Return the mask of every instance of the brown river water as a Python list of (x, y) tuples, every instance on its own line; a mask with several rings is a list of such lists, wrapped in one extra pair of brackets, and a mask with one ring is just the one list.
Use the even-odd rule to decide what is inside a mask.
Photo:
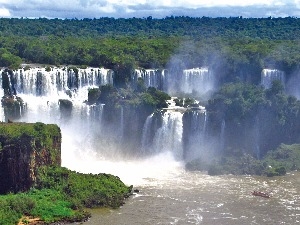
[[(130, 197), (123, 206), (118, 209), (92, 209), (92, 218), (83, 225), (133, 225), (176, 224), (180, 225), (191, 224), (219, 225), (234, 224), (300, 224), (300, 172), (292, 172), (285, 176), (272, 178), (252, 176), (235, 176), (231, 175), (221, 176), (209, 176), (202, 172), (191, 172), (185, 171), (182, 165), (178, 162), (173, 161), (169, 156), (164, 156), (145, 161), (129, 162), (110, 162), (90, 160), (85, 159), (73, 169), (84, 172), (99, 171), (109, 172), (119, 176), (127, 184), (133, 184), (135, 189), (139, 189), (139, 192)], [(250, 193), (255, 190), (271, 193), (271, 198), (254, 196)], [(71, 165), (75, 165), (73, 160)]]

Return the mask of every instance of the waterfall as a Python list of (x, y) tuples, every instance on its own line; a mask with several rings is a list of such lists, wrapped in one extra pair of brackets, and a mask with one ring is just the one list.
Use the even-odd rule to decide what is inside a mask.
[(176, 159), (182, 160), (183, 147), (182, 144), (183, 124), (182, 119), (183, 115), (181, 112), (173, 111), (169, 110), (171, 111), (168, 111), (164, 112), (162, 120), (162, 125), (156, 132), (153, 141), (153, 148), (152, 146), (153, 151), (157, 153), (160, 152), (172, 152)]
[(285, 73), (282, 71), (275, 69), (263, 69), (261, 73), (261, 83), (266, 89), (271, 88), (272, 84), (272, 83), (274, 80), (278, 80), (282, 82), (283, 85), (285, 85)]
[[(0, 122), (2, 121), (6, 121), (5, 120), (4, 108), (2, 107), (0, 107)], [(1, 100), (4, 95), (4, 91), (3, 88), (0, 88), (0, 92)], [(0, 75), (1, 73), (0, 81), (2, 85), (2, 72), (4, 71), (0, 70)]]
[[(78, 150), (76, 154), (80, 157), (79, 151), (88, 151), (97, 139), (95, 137), (100, 134), (106, 132), (101, 125), (103, 109), (104, 105), (90, 105), (83, 103), (88, 99), (88, 89), (107, 82), (112, 82), (112, 73), (108, 70), (96, 68), (79, 69), (75, 68), (32, 68), (28, 69), (21, 69), (10, 72), (11, 78), (10, 84), (16, 91), (18, 97), (22, 98), (26, 105), (27, 110), (18, 121), (25, 122), (34, 122), (53, 123), (58, 124), (61, 128), (63, 137), (71, 137), (73, 144)], [(67, 144), (69, 138), (63, 138), (63, 146)], [(2, 117), (3, 108), (1, 108), (0, 116)], [(1, 91), (3, 97), (3, 88)], [(80, 146), (84, 143), (84, 147)]]
[(205, 110), (192, 110), (194, 111), (188, 113), (187, 117), (188, 121), (187, 123), (184, 127), (185, 141), (184, 152), (184, 159), (188, 161), (201, 157), (203, 158), (207, 153), (209, 148), (208, 146), (209, 142), (207, 140), (207, 135), (206, 131), (207, 127), (207, 114)]
[(184, 93), (189, 93), (196, 92), (200, 94), (204, 94), (214, 89), (216, 83), (213, 74), (209, 69), (205, 67), (195, 68), (182, 70), (176, 74), (172, 74), (166, 69), (161, 70), (155, 69), (136, 69), (133, 74), (131, 79), (134, 85), (136, 84), (139, 78), (142, 78), (146, 87), (154, 87), (160, 90), (162, 90), (172, 95), (180, 91)]
[(96, 86), (109, 84), (113, 84), (113, 74), (112, 70), (110, 70), (102, 68), (89, 68), (85, 69), (79, 69), (78, 73), (79, 85), (80, 87), (88, 85), (89, 86)]
[(213, 89), (214, 87), (214, 78), (212, 74), (208, 69), (209, 68), (192, 68), (194, 69), (189, 69), (183, 70), (183, 74), (181, 84), (181, 91), (185, 93), (191, 93), (194, 91), (203, 94)]
[(37, 96), (49, 96), (58, 95), (62, 94), (59, 92), (64, 92), (71, 96), (75, 92), (69, 90), (76, 90), (88, 86), (90, 87), (108, 84), (113, 84), (113, 71), (102, 68), (95, 68), (77, 69), (70, 67), (59, 68), (53, 67), (55, 68), (38, 68), (22, 69), (13, 71), (14, 83), (14, 87), (17, 93), (29, 94)]
[[(79, 118), (82, 120), (87, 122), (88, 117), (98, 121), (102, 118), (103, 105), (98, 106), (94, 105), (90, 106), (82, 103), (87, 100), (88, 89), (96, 86), (113, 82), (112, 78), (113, 74), (111, 70), (100, 68), (94, 68), (78, 69), (74, 67), (66, 67), (62, 68), (50, 67), (45, 68), (38, 68), (20, 69), (12, 72), (11, 86), (16, 90), (17, 95), (21, 97), (26, 102), (28, 107), (28, 111), (27, 115), (23, 120), (34, 122), (35, 121), (42, 118), (43, 122), (48, 123), (56, 123), (63, 122), (63, 117), (60, 112), (58, 102), (62, 99), (69, 100), (72, 104), (72, 116), (75, 120)], [(42, 116), (35, 116), (39, 114)]]
[(254, 131), (254, 143), (255, 141), (254, 148), (254, 152), (256, 155), (257, 159), (260, 159), (260, 131), (259, 127), (260, 123), (259, 122), (259, 118), (257, 117), (255, 118)]
[(223, 119), (221, 124), (220, 139), (220, 147), (219, 151), (222, 153), (224, 152), (225, 144), (225, 134), (226, 124), (224, 119)]
[(142, 78), (146, 87), (154, 87), (160, 90), (164, 90), (165, 88), (166, 83), (165, 79), (165, 70), (151, 69), (136, 69), (132, 77), (132, 81), (135, 83), (137, 82), (138, 78)]
[(121, 105), (120, 114), (120, 141), (124, 140), (123, 139), (124, 133), (124, 110), (122, 106)]
[(144, 154), (150, 150), (150, 146), (151, 142), (150, 138), (151, 134), (151, 126), (153, 121), (153, 117), (154, 115), (152, 112), (152, 114), (148, 116), (143, 127), (142, 138), (141, 144), (142, 146), (142, 151)]

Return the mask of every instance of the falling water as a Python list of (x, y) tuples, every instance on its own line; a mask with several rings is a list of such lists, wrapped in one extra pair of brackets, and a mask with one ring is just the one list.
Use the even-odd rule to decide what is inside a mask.
[(142, 143), (142, 149), (143, 153), (145, 153), (149, 151), (150, 147), (150, 141), (151, 131), (151, 127), (153, 119), (154, 114), (152, 112), (152, 114), (148, 116), (143, 127), (142, 140), (141, 145)]
[(259, 119), (257, 116), (255, 119), (254, 130), (255, 134), (254, 132), (255, 150), (255, 152), (254, 152), (256, 155), (257, 159), (260, 159), (260, 138)]
[(160, 90), (165, 90), (166, 88), (166, 81), (165, 70), (151, 69), (136, 69), (133, 75), (132, 79), (135, 84), (139, 78), (142, 78), (146, 87), (154, 87)]
[(95, 68), (77, 69), (65, 67), (63, 68), (57, 68), (55, 67), (50, 69), (46, 68), (39, 68), (21, 69), (14, 72), (15, 84), (15, 88), (18, 94), (19, 93), (37, 95), (53, 95), (60, 91), (72, 90), (88, 86), (90, 87), (108, 84), (113, 84), (113, 71), (102, 68)]
[(121, 105), (120, 112), (121, 112), (120, 115), (120, 141), (124, 140), (123, 139), (124, 133), (124, 110), (122, 106)]
[[(62, 159), (63, 165), (68, 165), (69, 158), (72, 165), (72, 154), (76, 157), (84, 159), (86, 155), (95, 155), (94, 147), (97, 141), (96, 137), (105, 132), (101, 126), (103, 109), (104, 105), (89, 105), (84, 103), (88, 97), (88, 92), (89, 88), (93, 88), (101, 82), (100, 79), (102, 75), (110, 77), (111, 75), (108, 70), (94, 68), (80, 69), (76, 73), (76, 69), (60, 68), (53, 68), (47, 72), (45, 68), (32, 68), (28, 70), (22, 69), (14, 72), (12, 85), (16, 89), (17, 95), (23, 99), (27, 106), (27, 113), (23, 115), (20, 121), (25, 122), (33, 122), (54, 123), (59, 125), (62, 131), (63, 140), (62, 141)], [(70, 115), (66, 115), (60, 108), (61, 100), (68, 101), (72, 104)], [(108, 77), (104, 82), (113, 82)]]
[[(74, 73), (74, 77), (67, 73), (57, 80), (56, 76), (48, 76), (50, 72), (39, 72), (30, 75), (27, 80), (16, 79), (17, 94), (28, 104), (28, 113), (21, 118), (22, 121), (34, 122), (39, 121), (47, 123), (57, 123), (62, 129), (62, 165), (79, 172), (92, 173), (110, 173), (118, 176), (128, 185), (134, 184), (141, 191), (127, 200), (124, 206), (116, 210), (106, 209), (95, 215), (86, 223), (95, 225), (108, 224), (114, 225), (125, 224), (214, 224), (299, 224), (300, 206), (299, 174), (295, 172), (285, 177), (270, 178), (246, 176), (216, 176), (212, 177), (200, 172), (193, 172), (185, 171), (181, 161), (183, 124), (181, 111), (167, 110), (163, 113), (162, 124), (156, 132), (153, 142), (152, 148), (157, 154), (147, 158), (129, 161), (103, 158), (100, 151), (92, 144), (96, 141), (99, 146), (107, 143), (106, 137), (99, 139), (102, 134), (101, 118), (103, 105), (95, 106), (89, 106), (83, 103), (87, 98), (88, 89), (94, 85), (94, 80), (87, 82), (87, 77), (79, 81)], [(58, 103), (60, 99), (71, 101), (73, 105), (71, 117), (66, 118), (60, 112)], [(256, 188), (260, 190), (272, 190), (274, 197), (266, 200), (250, 194)], [(221, 135), (224, 138), (225, 120), (222, 124)], [(149, 124), (155, 122), (149, 118)], [(70, 82), (78, 87), (70, 86)], [(66, 91), (71, 90), (71, 95)], [(111, 147), (106, 150), (111, 152)]]
[(208, 69), (209, 68), (195, 68), (191, 69), (188, 69), (183, 71), (182, 83), (181, 88), (182, 92), (187, 93), (191, 93), (195, 91), (202, 94), (213, 89), (214, 87), (214, 78), (212, 74)]
[(223, 118), (221, 125), (220, 140), (220, 151), (223, 152), (224, 152), (225, 144), (225, 134), (226, 124), (224, 119)]
[(209, 147), (209, 143), (207, 140), (206, 128), (207, 126), (207, 114), (205, 110), (194, 110), (191, 114), (190, 127), (188, 127), (188, 133), (186, 137), (187, 141), (185, 148), (185, 160), (189, 161), (198, 158), (207, 158), (206, 155), (212, 151), (208, 151)]
[(285, 73), (282, 71), (275, 69), (263, 69), (261, 73), (261, 84), (266, 88), (270, 88), (272, 86), (272, 82), (275, 80), (277, 80), (281, 81), (284, 86), (285, 84)]
[(164, 112), (162, 120), (162, 126), (156, 131), (153, 142), (153, 150), (157, 151), (158, 152), (172, 152), (177, 159), (182, 159), (182, 153), (183, 149), (182, 144), (183, 124), (182, 119), (183, 114), (180, 112), (169, 110), (171, 111), (168, 111)]
[[(3, 107), (0, 107), (0, 121), (5, 121), (4, 107), (3, 109)], [(0, 89), (0, 95), (1, 97), (4, 96), (4, 91), (1, 87)], [(2, 83), (2, 79), (0, 79), (1, 84)]]

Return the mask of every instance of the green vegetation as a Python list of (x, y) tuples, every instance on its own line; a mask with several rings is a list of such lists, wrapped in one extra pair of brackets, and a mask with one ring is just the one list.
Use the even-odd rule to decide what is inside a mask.
[(36, 19), (16, 18), (8, 19), (0, 18), (1, 36), (7, 35), (28, 36), (41, 37), (44, 41), (50, 35), (54, 35), (58, 37), (68, 37), (66, 36), (79, 37), (136, 36), (147, 36), (151, 37), (156, 36), (189, 36), (201, 38), (209, 38), (217, 36), (221, 36), (228, 39), (229, 38), (250, 37), (264, 39), (275, 39), (279, 40), (288, 39), (298, 39), (300, 30), (299, 19), (291, 17), (283, 18), (245, 18), (239, 17), (221, 18), (212, 18), (204, 17), (200, 18), (184, 17), (183, 16), (177, 17), (172, 16), (161, 19), (156, 19), (151, 17), (145, 18), (139, 18), (117, 19), (113, 18), (85, 19), (80, 20), (76, 19), (50, 19), (42, 18)]
[(134, 18), (126, 19), (103, 18), (97, 19), (70, 20), (48, 19), (43, 18), (37, 19), (4, 19), (0, 19), (0, 66), (7, 66), (15, 69), (22, 58), (22, 62), (56, 65), (85, 65), (109, 68), (115, 70), (118, 77), (136, 67), (149, 68), (165, 68), (172, 67), (174, 59), (177, 67), (189, 68), (203, 66), (208, 66), (218, 73), (221, 79), (232, 80), (241, 73), (249, 77), (251, 81), (258, 82), (261, 70), (265, 67), (282, 69), (288, 73), (298, 68), (300, 57), (298, 53), (300, 49), (299, 40), (299, 18), (284, 18), (211, 18), (169, 17), (162, 19), (154, 19), (150, 17), (143, 19)]
[(225, 133), (223, 134), (226, 139), (224, 146), (220, 146), (218, 150), (219, 154), (209, 162), (207, 162), (201, 158), (187, 163), (186, 168), (190, 170), (207, 170), (209, 175), (230, 174), (250, 174), (270, 176), (284, 175), (287, 171), (298, 170), (300, 166), (300, 151), (299, 142), (300, 120), (300, 101), (294, 97), (286, 94), (280, 81), (274, 81), (270, 89), (264, 89), (259, 86), (240, 82), (224, 84), (210, 99), (206, 108), (209, 115), (210, 125), (210, 134), (219, 138), (221, 125), (225, 120), (226, 126)]
[(288, 172), (298, 170), (300, 169), (300, 145), (298, 144), (288, 145), (282, 144), (275, 150), (269, 151), (264, 159), (260, 160), (256, 159), (252, 156), (248, 154), (246, 154), (235, 156), (224, 156), (214, 160), (211, 164), (199, 159), (187, 163), (186, 168), (190, 170), (207, 170), (209, 175), (220, 175), (224, 174), (245, 175), (261, 175), (270, 177), (275, 176), (280, 176), (284, 175)]
[(45, 147), (47, 147), (51, 148), (53, 145), (53, 137), (55, 137), (59, 138), (60, 136), (60, 129), (57, 125), (53, 124), (46, 124), (48, 125), (38, 122), (36, 123), (31, 123), (33, 124), (25, 123), (1, 123), (0, 128), (0, 140), (1, 140), (5, 139), (5, 143), (12, 143), (17, 142), (19, 141), (21, 137), (34, 137), (36, 142), (38, 142), (41, 148), (35, 150), (40, 150)]
[[(228, 156), (244, 153), (253, 154), (253, 152), (258, 151), (256, 157), (261, 158), (270, 150), (277, 148), (281, 143), (292, 144), (298, 142), (298, 134), (300, 130), (300, 101), (294, 97), (285, 94), (282, 84), (278, 81), (274, 81), (271, 88), (264, 90), (262, 87), (239, 82), (226, 84), (217, 92), (213, 96), (209, 101), (207, 107), (212, 122), (211, 127), (219, 131), (220, 124), (224, 121), (226, 122), (226, 128), (229, 132), (226, 135), (226, 144), (224, 148), (224, 153)], [(255, 149), (254, 143), (258, 144), (259, 149)]]
[[(11, 19), (0, 18), (0, 66), (9, 67), (15, 70), (21, 62), (51, 65), (73, 65), (103, 67), (115, 70), (114, 87), (108, 85), (90, 90), (88, 104), (104, 103), (111, 114), (104, 114), (107, 121), (120, 118), (120, 107), (127, 116), (128, 122), (133, 108), (144, 122), (145, 117), (157, 109), (165, 107), (165, 100), (170, 98), (164, 93), (153, 88), (146, 89), (142, 79), (138, 80), (135, 87), (129, 85), (130, 76), (135, 68), (168, 68), (172, 74), (186, 68), (207, 66), (214, 71), (220, 84), (227, 83), (216, 93), (212, 97), (207, 106), (210, 122), (209, 131), (212, 136), (218, 136), (221, 122), (226, 120), (226, 130), (230, 130), (226, 137), (226, 144), (220, 152), (224, 152), (224, 156), (229, 158), (235, 156), (244, 157), (244, 154), (254, 156), (259, 159), (266, 157), (269, 151), (278, 147), (280, 143), (292, 144), (299, 142), (297, 135), (300, 129), (300, 103), (295, 97), (286, 95), (281, 84), (275, 82), (271, 88), (267, 90), (255, 85), (260, 83), (261, 69), (266, 68), (276, 68), (285, 71), (288, 79), (294, 72), (299, 70), (300, 54), (300, 47), (299, 43), (300, 29), (299, 19), (290, 17), (284, 18), (206, 18), (175, 17), (171, 16), (163, 19), (143, 18), (118, 19), (110, 18), (72, 20), (48, 19), (44, 18), (36, 19), (15, 18)], [(2, 79), (5, 94), (9, 95), (13, 94), (9, 87), (8, 75)], [(69, 114), (72, 109), (70, 102), (61, 101), (61, 109)], [(186, 98), (185, 104), (181, 98), (177, 100), (176, 105), (193, 104), (192, 98)], [(71, 66), (67, 68), (78, 74), (78, 67)], [(283, 169), (278, 169), (274, 172), (271, 168), (270, 173), (283, 173)], [(254, 150), (253, 143), (258, 142), (258, 150)], [(246, 79), (251, 85), (237, 81)], [(260, 140), (254, 140), (259, 132)], [(11, 98), (6, 102), (11, 105)], [(140, 126), (135, 128), (140, 131)], [(215, 168), (215, 174), (219, 169)], [(48, 65), (47, 70), (51, 69)]]
[(166, 99), (167, 100), (171, 98), (168, 94), (153, 87), (149, 87), (147, 90), (143, 85), (143, 81), (134, 89), (129, 86), (125, 88), (121, 88), (117, 89), (111, 85), (104, 85), (97, 89), (89, 89), (89, 103), (92, 104), (96, 102), (105, 104), (109, 108), (114, 107), (112, 108), (117, 108), (121, 106), (133, 107), (133, 108), (142, 110), (146, 111), (150, 114), (157, 109), (167, 107)]
[(59, 221), (74, 222), (82, 221), (88, 218), (90, 214), (82, 209), (86, 207), (111, 207), (116, 208), (123, 204), (124, 198), (128, 196), (131, 191), (131, 187), (125, 186), (118, 177), (106, 174), (100, 174), (96, 175), (88, 174), (82, 174), (74, 172), (62, 167), (41, 167), (38, 173), (36, 186), (29, 191), (24, 193), (10, 194), (0, 196), (0, 224), (5, 225), (16, 224), (23, 215), (37, 217), (47, 224)]

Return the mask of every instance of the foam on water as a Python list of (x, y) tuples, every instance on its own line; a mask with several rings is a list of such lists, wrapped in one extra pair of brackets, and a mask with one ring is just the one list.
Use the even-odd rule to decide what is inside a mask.
[(173, 154), (170, 152), (165, 152), (143, 159), (117, 160), (104, 158), (100, 154), (85, 146), (84, 151), (79, 151), (80, 146), (71, 144), (72, 140), (71, 136), (64, 136), (62, 146), (62, 165), (70, 169), (78, 172), (95, 174), (100, 173), (109, 173), (118, 176), (126, 185), (142, 186), (151, 184), (154, 185), (168, 179), (173, 179), (179, 171), (184, 171), (183, 163), (175, 160)]

